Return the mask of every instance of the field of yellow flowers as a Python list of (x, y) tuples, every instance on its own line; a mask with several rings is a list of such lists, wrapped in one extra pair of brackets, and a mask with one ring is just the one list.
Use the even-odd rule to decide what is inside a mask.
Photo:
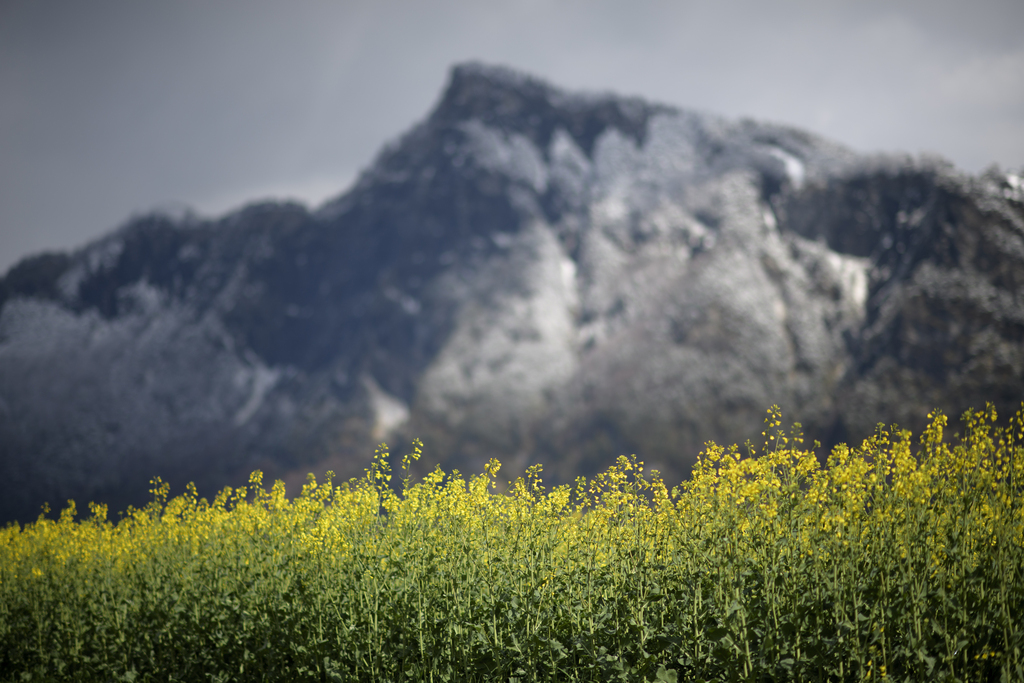
[(935, 415), (921, 438), (883, 427), (856, 449), (840, 445), (822, 466), (795, 431), (784, 431), (777, 408), (768, 411), (764, 446), (755, 454), (708, 445), (689, 480), (672, 490), (633, 458), (625, 458), (596, 478), (547, 489), (536, 466), (499, 494), (496, 460), (476, 477), (436, 471), (415, 482), (407, 474), (419, 443), (392, 482), (387, 451), (379, 449), (364, 478), (340, 484), (310, 480), (299, 496), (289, 500), (280, 481), (266, 491), (258, 471), (244, 488), (224, 490), (210, 503), (190, 489), (168, 501), (168, 487), (155, 480), (152, 503), (113, 524), (100, 504), (79, 521), (72, 503), (58, 517), (0, 530), (0, 681), (865, 681), (1024, 681), (1024, 409), (1001, 428), (992, 409), (965, 415), (960, 437), (950, 437), (944, 416)]

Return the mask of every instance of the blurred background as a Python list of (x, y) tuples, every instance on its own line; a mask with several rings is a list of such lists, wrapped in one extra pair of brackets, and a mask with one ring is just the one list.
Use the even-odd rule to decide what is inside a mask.
[(78, 246), (146, 210), (190, 207), (203, 215), (216, 215), (255, 197), (294, 198), (314, 205), (344, 190), (382, 147), (427, 113), (442, 90), (450, 64), (469, 59), (506, 64), (569, 88), (607, 90), (726, 115), (784, 122), (819, 133), (860, 151), (933, 152), (974, 173), (993, 163), (1017, 169), (1024, 161), (1024, 4), (1018, 0), (946, 1), (628, 2), (567, 0), (398, 2), (394, 1), (292, 2), (179, 0), (175, 2), (4, 0), (0, 4), (0, 273), (27, 254)]

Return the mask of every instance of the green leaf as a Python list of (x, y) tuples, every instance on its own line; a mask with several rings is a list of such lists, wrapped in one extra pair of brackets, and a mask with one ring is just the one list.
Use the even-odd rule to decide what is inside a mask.
[(672, 669), (666, 669), (663, 664), (659, 664), (658, 670), (656, 674), (656, 681), (660, 683), (678, 683), (678, 674), (676, 670)]

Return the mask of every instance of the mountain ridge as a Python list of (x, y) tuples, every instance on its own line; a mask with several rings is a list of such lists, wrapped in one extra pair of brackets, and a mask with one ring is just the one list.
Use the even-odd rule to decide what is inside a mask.
[(933, 407), (951, 414), (992, 399), (1002, 411), (1018, 408), (1024, 390), (1024, 193), (1001, 171), (970, 177), (938, 159), (861, 155), (796, 128), (721, 117), (607, 94), (573, 94), (506, 68), (471, 63), (456, 66), (434, 111), (381, 152), (350, 190), (312, 210), (292, 203), (253, 203), (217, 219), (150, 214), (70, 254), (45, 254), (20, 261), (0, 281), (0, 471), (11, 492), (0, 518), (26, 520), (44, 500), (103, 499), (121, 507), (155, 473), (179, 486), (193, 478), (207, 494), (261, 466), (271, 477), (331, 466), (343, 476), (358, 475), (378, 441), (423, 437), (431, 459), (466, 470), (496, 455), (515, 469), (539, 459), (558, 481), (592, 472), (622, 452), (634, 452), (672, 477), (682, 477), (705, 441), (742, 442), (759, 431), (765, 408), (776, 402), (826, 445), (867, 435), (879, 420), (916, 427)]

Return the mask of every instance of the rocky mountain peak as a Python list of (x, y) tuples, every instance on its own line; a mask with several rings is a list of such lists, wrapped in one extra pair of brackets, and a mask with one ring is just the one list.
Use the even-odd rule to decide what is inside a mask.
[(760, 434), (765, 409), (775, 403), (825, 445), (869, 434), (878, 421), (918, 428), (933, 407), (952, 415), (992, 400), (1002, 410), (1016, 410), (1024, 393), (1024, 208), (1020, 176), (993, 171), (978, 179), (939, 163), (900, 156), (866, 157), (794, 127), (721, 117), (610, 95), (570, 93), (510, 69), (472, 63), (456, 66), (434, 112), (383, 152), (350, 191), (312, 213), (297, 204), (255, 203), (214, 220), (154, 213), (72, 253), (39, 255), (14, 266), (0, 281), (0, 477), (12, 492), (0, 501), (0, 519), (33, 519), (43, 500), (104, 500), (121, 509), (158, 473), (178, 488), (193, 479), (204, 493), (242, 481), (254, 467), (299, 483), (310, 469), (358, 475), (377, 442), (423, 438), (428, 462), (475, 471), (496, 456), (512, 471), (542, 461), (552, 482), (594, 472), (622, 453), (634, 453), (672, 479), (682, 478), (707, 440), (739, 444)]
[(592, 153), (596, 137), (610, 128), (614, 128), (641, 146), (645, 138), (649, 119), (656, 113), (673, 111), (668, 106), (650, 104), (640, 99), (601, 95), (568, 93), (539, 79), (505, 67), (469, 62), (452, 67), (447, 88), (429, 120), (440, 125), (476, 120), (487, 126), (528, 137), (540, 150), (548, 150), (556, 130), (564, 130), (589, 157)]

